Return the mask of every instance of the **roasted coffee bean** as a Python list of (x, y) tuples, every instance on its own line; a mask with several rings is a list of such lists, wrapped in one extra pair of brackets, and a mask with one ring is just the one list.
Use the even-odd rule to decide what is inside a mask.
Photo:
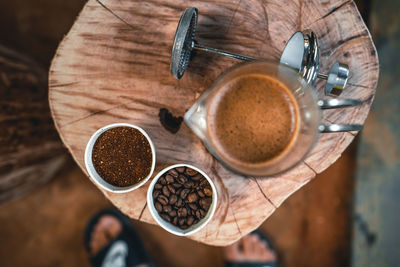
[(211, 205), (212, 199), (210, 198), (202, 198), (204, 199), (200, 199), (199, 202), (200, 206), (204, 209), (208, 210), (209, 206)]
[(171, 222), (171, 219), (169, 215), (165, 214), (160, 214), (160, 215), (165, 221), (170, 222)]
[(203, 189), (204, 194), (209, 197), (213, 196), (212, 195), (212, 191), (211, 188), (207, 187)]
[(193, 224), (197, 224), (199, 221), (199, 219), (195, 219), (193, 223)]
[(164, 177), (161, 177), (158, 181), (160, 184), (165, 185), (167, 183)]
[(175, 179), (171, 176), (173, 175), (168, 174), (165, 176), (165, 181), (166, 179), (167, 183), (173, 183)]
[(184, 184), (184, 187), (187, 188), (193, 188), (194, 186), (194, 182), (190, 180)]
[(174, 195), (171, 195), (169, 199), (169, 203), (170, 205), (174, 205), (177, 201), (178, 199), (177, 195), (173, 194)]
[(176, 207), (182, 207), (183, 203), (183, 200), (180, 198), (178, 198), (177, 202), (175, 204)]
[(201, 207), (205, 206), (205, 202), (204, 199), (206, 198), (202, 198), (198, 200), (200, 201), (198, 203), (199, 207)]
[(153, 199), (155, 199), (160, 195), (161, 191), (157, 190), (154, 190), (156, 191), (153, 191)]
[(169, 201), (167, 197), (163, 195), (161, 195), (156, 199), (163, 205), (167, 205)]
[(178, 224), (181, 226), (185, 224), (186, 223), (186, 219), (185, 218), (181, 218), (178, 220)]
[(185, 207), (181, 207), (183, 208), (178, 209), (177, 215), (179, 216), (177, 217), (186, 217), (187, 215), (187, 209)]
[(189, 203), (193, 203), (197, 201), (198, 199), (198, 195), (195, 193), (191, 193), (189, 194), (187, 199)]
[(197, 174), (198, 172), (195, 170), (190, 168), (186, 168), (185, 174), (190, 175), (188, 176), (193, 176)]
[(190, 226), (192, 225), (195, 219), (193, 216), (189, 216), (187, 219), (187, 225)]
[(199, 210), (202, 218), (204, 218), (205, 215), (205, 211), (202, 209)]
[(172, 221), (172, 222), (176, 227), (178, 224), (178, 217), (174, 217)]
[(184, 173), (185, 169), (185, 167), (179, 167), (175, 168), (179, 173)]
[(170, 195), (170, 192), (167, 186), (163, 186), (162, 191), (164, 196), (165, 195), (167, 197), (171, 196)]
[(158, 183), (156, 183), (154, 187), (157, 191), (158, 190), (162, 189), (162, 185)]
[(176, 217), (177, 215), (177, 211), (176, 210), (172, 210), (167, 214), (171, 217)]
[(167, 213), (171, 212), (172, 211), (172, 207), (170, 205), (167, 205), (163, 206), (163, 211)]
[(176, 188), (180, 188), (182, 185), (178, 183), (173, 183), (172, 185)]
[(194, 181), (200, 181), (200, 180), (203, 176), (199, 173), (190, 178)]
[(195, 216), (200, 220), (202, 217), (201, 218), (201, 214), (200, 210), (198, 210), (195, 212)]
[(186, 205), (187, 215), (188, 216), (192, 215), (192, 210), (187, 206)]
[(168, 190), (172, 193), (175, 194), (176, 193), (176, 189), (170, 184), (168, 185), (167, 186)]
[(180, 192), (180, 196), (182, 199), (186, 199), (186, 198), (190, 191), (189, 189), (183, 189), (181, 193)]
[(205, 196), (204, 192), (202, 190), (198, 190), (200, 191), (197, 191), (197, 195), (198, 194), (200, 198), (204, 198)]
[(179, 195), (180, 195), (182, 191), (184, 188), (178, 188), (180, 189), (176, 190), (176, 194)]
[(179, 183), (183, 184), (187, 182), (188, 180), (186, 176), (181, 174), (180, 176), (179, 174), (178, 181)]
[(178, 176), (178, 172), (174, 169), (172, 169), (168, 171), (168, 175), (169, 173), (172, 177), (177, 178)]
[(196, 211), (198, 208), (196, 204), (192, 203), (188, 204), (188, 205), (190, 208), (191, 209), (194, 211)]
[(161, 204), (159, 202), (155, 202), (155, 207), (158, 212), (162, 212), (162, 208), (163, 209)]
[(203, 187), (207, 185), (208, 185), (208, 181), (204, 178), (202, 177), (200, 180), (200, 186), (204, 186)]
[(183, 225), (179, 227), (184, 230), (190, 227), (187, 225)]

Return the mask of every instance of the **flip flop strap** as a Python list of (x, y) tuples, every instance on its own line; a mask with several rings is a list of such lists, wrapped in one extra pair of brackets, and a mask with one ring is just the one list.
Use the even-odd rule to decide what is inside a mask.
[(275, 262), (226, 262), (225, 266), (228, 267), (277, 267), (277, 263)]

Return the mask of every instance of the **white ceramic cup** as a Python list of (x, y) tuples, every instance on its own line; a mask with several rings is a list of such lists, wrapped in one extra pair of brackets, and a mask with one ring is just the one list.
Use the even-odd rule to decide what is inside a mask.
[[(91, 179), (98, 185), (105, 190), (115, 193), (124, 193), (132, 191), (138, 188), (144, 184), (149, 180), (153, 173), (155, 168), (156, 156), (155, 147), (152, 141), (146, 132), (141, 128), (135, 125), (130, 124), (126, 123), (115, 123), (103, 127), (95, 132), (90, 139), (87, 144), (84, 157), (85, 165)], [(118, 127), (130, 127), (139, 130), (146, 138), (150, 145), (152, 153), (152, 162), (151, 169), (147, 177), (138, 183), (130, 186), (122, 187), (118, 187), (110, 184), (103, 179), (97, 172), (93, 164), (92, 159), (92, 154), (93, 148), (99, 136), (107, 130)]]
[[(147, 201), (150, 212), (153, 217), (158, 224), (167, 231), (173, 234), (180, 236), (187, 236), (195, 233), (202, 229), (211, 219), (215, 212), (217, 204), (217, 192), (214, 184), (210, 178), (203, 171), (196, 167), (188, 164), (177, 164), (168, 167), (159, 172), (152, 181), (149, 187), (147, 194)], [(152, 194), (155, 185), (160, 177), (171, 169), (178, 167), (188, 167), (197, 171), (206, 178), (210, 185), (212, 190), (212, 202), (207, 213), (204, 218), (200, 220), (197, 224), (193, 225), (186, 229), (182, 229), (162, 219), (155, 208)]]

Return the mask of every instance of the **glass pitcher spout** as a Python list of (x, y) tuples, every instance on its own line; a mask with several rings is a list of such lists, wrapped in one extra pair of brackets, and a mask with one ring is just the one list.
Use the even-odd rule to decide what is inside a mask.
[(206, 142), (207, 138), (207, 123), (206, 119), (207, 113), (205, 102), (204, 99), (206, 98), (202, 95), (185, 114), (184, 117), (184, 121), (191, 130), (204, 142)]

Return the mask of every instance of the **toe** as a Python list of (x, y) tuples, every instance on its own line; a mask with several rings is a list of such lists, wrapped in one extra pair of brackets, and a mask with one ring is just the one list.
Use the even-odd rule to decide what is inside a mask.
[(95, 255), (104, 247), (118, 235), (122, 230), (122, 224), (114, 217), (109, 215), (105, 215), (98, 219), (97, 224), (93, 228), (91, 236), (91, 240), (89, 241), (90, 253), (91, 255)]
[(231, 245), (224, 248), (223, 251), (225, 260), (232, 262), (235, 262), (240, 260), (241, 258), (241, 253), (240, 249), (242, 241), (240, 240)]

